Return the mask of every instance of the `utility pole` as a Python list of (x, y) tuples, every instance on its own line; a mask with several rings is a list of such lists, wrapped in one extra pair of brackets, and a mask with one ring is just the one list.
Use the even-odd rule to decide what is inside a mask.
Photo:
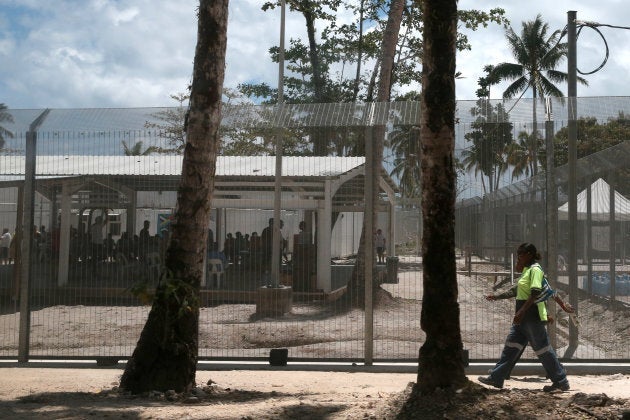
[[(578, 274), (577, 257), (577, 146), (577, 57), (576, 44), (577, 40), (576, 25), (576, 11), (568, 11), (567, 18), (568, 51), (567, 55), (568, 67), (568, 226), (568, 270), (570, 303), (578, 311), (578, 296), (577, 279)], [(565, 358), (571, 358), (578, 345), (578, 332), (576, 326), (570, 323), (569, 330), (569, 345), (564, 355)]]
[[(271, 277), (271, 285), (277, 288), (280, 284), (281, 240), (281, 229), (280, 216), (281, 212), (282, 162), (283, 132), (281, 127), (276, 127), (276, 143), (275, 147), (276, 151), (275, 166), (274, 201), (274, 205), (272, 239), (273, 243), (272, 248)], [(282, 113), (284, 100), (283, 95), (284, 60), (285, 26), (285, 0), (281, 1), (281, 26), (280, 35), (279, 58), (277, 113)], [(282, 121), (282, 118), (276, 118), (276, 121)]]

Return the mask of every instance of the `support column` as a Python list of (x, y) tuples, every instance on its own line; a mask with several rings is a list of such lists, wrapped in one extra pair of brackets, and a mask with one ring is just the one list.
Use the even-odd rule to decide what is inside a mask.
[(327, 292), (332, 291), (331, 278), (331, 251), (332, 207), (331, 182), (327, 180), (325, 183), (325, 190), (324, 207), (318, 210), (317, 253), (317, 287)]
[(65, 286), (68, 282), (70, 249), (71, 209), (71, 203), (72, 201), (70, 187), (66, 184), (62, 185), (61, 202), (61, 222), (59, 227), (60, 231), (59, 259), (58, 272), (58, 286)]
[(395, 203), (390, 202), (389, 207), (389, 215), (388, 213), (389, 218), (388, 223), (389, 221), (389, 237), (386, 245), (387, 247), (387, 256), (392, 256), (392, 257), (396, 255), (395, 249), (396, 237), (396, 220), (395, 207)]
[(137, 215), (136, 217), (137, 201), (137, 191), (132, 191), (129, 195), (129, 203), (127, 207), (126, 224), (126, 230), (129, 234), (129, 238), (132, 239), (135, 233), (136, 225), (136, 221)]

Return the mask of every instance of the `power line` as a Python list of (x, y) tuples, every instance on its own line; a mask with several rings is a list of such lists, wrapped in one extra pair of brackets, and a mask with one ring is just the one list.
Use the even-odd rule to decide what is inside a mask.
[(607, 62), (609, 58), (609, 47), (606, 38), (598, 28), (599, 27), (606, 27), (615, 29), (619, 29), (630, 30), (630, 27), (626, 26), (612, 25), (589, 21), (576, 21), (578, 29), (577, 33), (577, 37), (579, 37), (581, 30), (586, 27), (592, 29), (598, 33), (604, 43), (605, 47), (605, 56), (602, 62), (598, 67), (593, 70), (589, 72), (582, 72), (578, 67), (577, 72), (583, 75), (588, 75), (593, 74), (600, 70), (604, 67)]
[(607, 27), (617, 29), (621, 29), (630, 30), (630, 27), (607, 24), (602, 24), (597, 22), (587, 21), (578, 21), (575, 23), (588, 26), (597, 27)]
[(590, 75), (595, 73), (602, 69), (606, 64), (609, 58), (609, 47), (606, 38), (598, 28), (598, 26), (608, 26), (612, 27), (612, 25), (604, 25), (591, 22), (579, 22), (578, 27), (576, 38), (579, 38), (582, 29), (586, 27), (592, 29), (597, 32), (602, 39), (604, 43), (605, 47), (605, 56), (603, 60), (599, 66), (593, 70), (589, 72), (584, 72), (576, 67), (576, 71), (582, 75)]
[[(583, 28), (590, 28), (598, 33), (605, 45), (605, 56), (600, 65), (591, 71), (585, 72), (576, 67), (577, 72), (582, 75), (590, 75), (595, 73), (602, 69), (606, 65), (610, 55), (610, 51), (609, 46), (605, 37), (598, 27), (606, 27), (616, 29), (630, 30), (630, 27), (617, 25), (605, 24), (589, 21), (576, 21), (577, 29), (576, 42)], [(556, 43), (549, 51), (553, 50), (559, 45), (561, 41), (567, 34), (567, 26), (565, 26), (560, 35)], [(525, 92), (524, 90), (519, 97), (507, 112), (509, 114), (523, 96)]]

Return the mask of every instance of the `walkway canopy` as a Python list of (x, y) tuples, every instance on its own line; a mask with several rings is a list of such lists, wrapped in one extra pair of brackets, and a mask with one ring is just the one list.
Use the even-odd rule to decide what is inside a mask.
[[(38, 156), (36, 160), (36, 190), (50, 201), (55, 214), (61, 214), (61, 237), (58, 285), (67, 283), (71, 217), (75, 217), (79, 209), (87, 208), (127, 209), (127, 226), (136, 226), (136, 207), (138, 192), (157, 192), (176, 191), (179, 183), (183, 159), (181, 155), (133, 156)], [(331, 231), (335, 212), (364, 212), (365, 157), (283, 157), (281, 204), (283, 210), (309, 210), (316, 213), (318, 222), (317, 249), (318, 288), (330, 292)], [(212, 207), (216, 209), (234, 208), (256, 210), (269, 210), (274, 208), (275, 156), (218, 156)], [(16, 187), (22, 188), (25, 177), (25, 158), (21, 156), (0, 156), (0, 188)], [(393, 227), (396, 186), (384, 171), (380, 175), (378, 211), (388, 213)], [(392, 237), (388, 243), (395, 243)]]

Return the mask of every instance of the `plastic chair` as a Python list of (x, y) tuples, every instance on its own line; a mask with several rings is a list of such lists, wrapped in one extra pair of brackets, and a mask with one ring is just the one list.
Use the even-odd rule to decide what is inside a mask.
[(144, 267), (149, 277), (149, 281), (152, 283), (157, 282), (160, 273), (161, 259), (159, 252), (150, 252), (146, 254), (144, 262)]
[[(210, 278), (213, 284), (216, 277), (216, 287), (219, 288), (221, 287), (221, 281), (225, 275), (225, 271), (223, 269), (223, 263), (221, 259), (208, 259), (207, 264), (207, 274)], [(202, 285), (205, 286), (205, 284)]]

